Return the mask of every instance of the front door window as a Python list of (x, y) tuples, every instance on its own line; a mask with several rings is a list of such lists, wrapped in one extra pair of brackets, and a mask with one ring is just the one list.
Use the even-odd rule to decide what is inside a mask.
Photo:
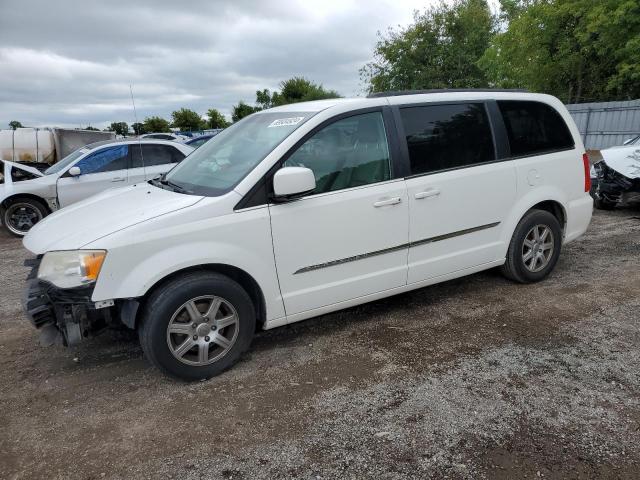
[(127, 168), (128, 153), (128, 145), (121, 145), (121, 146), (106, 148), (86, 157), (78, 162), (75, 166), (79, 167), (82, 175), (88, 174), (124, 170)]
[(321, 193), (366, 185), (390, 179), (389, 152), (382, 114), (378, 111), (353, 116), (336, 121), (316, 133), (303, 144), (285, 161), (283, 166), (301, 166), (311, 169), (314, 173), (316, 181), (316, 189), (313, 193)]

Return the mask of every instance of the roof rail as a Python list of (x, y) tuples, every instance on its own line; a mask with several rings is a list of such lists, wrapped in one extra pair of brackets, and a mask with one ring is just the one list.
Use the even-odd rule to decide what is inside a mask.
[(371, 93), (366, 98), (374, 98), (395, 96), (399, 96), (419, 94), (425, 94), (446, 93), (453, 92), (457, 93), (462, 92), (507, 92), (528, 93), (528, 90), (524, 89), (492, 89), (488, 88), (484, 89), (483, 88), (457, 89), (437, 89), (415, 90), (408, 90), (390, 91)]

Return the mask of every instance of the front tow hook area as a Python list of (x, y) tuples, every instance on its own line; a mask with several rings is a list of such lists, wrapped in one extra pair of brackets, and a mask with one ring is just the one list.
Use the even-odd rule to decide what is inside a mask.
[(64, 346), (64, 339), (62, 334), (56, 326), (50, 324), (44, 326), (40, 329), (39, 342), (40, 346), (44, 347), (55, 346)]

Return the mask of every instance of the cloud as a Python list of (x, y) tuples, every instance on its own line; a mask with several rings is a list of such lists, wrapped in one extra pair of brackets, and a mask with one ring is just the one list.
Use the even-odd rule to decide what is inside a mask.
[(413, 11), (431, 2), (412, 0), (401, 1), (373, 0), (368, 2), (344, 0), (298, 1), (255, 0), (174, 2), (149, 0), (97, 2), (30, 0), (4, 0), (0, 9), (0, 128), (15, 119), (26, 125), (95, 126), (103, 127), (113, 121), (134, 122), (129, 85), (133, 88), (139, 119), (151, 115), (170, 116), (170, 112), (183, 106), (203, 113), (212, 106), (229, 115), (232, 105), (242, 100), (253, 103), (256, 89), (277, 89), (279, 82), (295, 75), (302, 75), (348, 96), (361, 93), (358, 69), (370, 59), (379, 30), (411, 21)]

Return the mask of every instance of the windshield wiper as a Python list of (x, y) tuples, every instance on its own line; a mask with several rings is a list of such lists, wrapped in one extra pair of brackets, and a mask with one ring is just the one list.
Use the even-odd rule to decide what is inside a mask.
[(160, 183), (160, 181), (158, 177), (157, 177), (148, 181), (148, 183), (155, 186), (159, 188), (164, 188)]
[(183, 187), (168, 180), (167, 181), (164, 174), (160, 178), (159, 182), (163, 185), (167, 186), (171, 188), (176, 192), (181, 193), (192, 193), (187, 190), (183, 188)]
[(189, 194), (193, 193), (191, 191), (187, 190), (181, 186), (170, 181), (165, 179), (166, 173), (148, 181), (153, 185), (163, 189), (169, 189), (178, 193)]

